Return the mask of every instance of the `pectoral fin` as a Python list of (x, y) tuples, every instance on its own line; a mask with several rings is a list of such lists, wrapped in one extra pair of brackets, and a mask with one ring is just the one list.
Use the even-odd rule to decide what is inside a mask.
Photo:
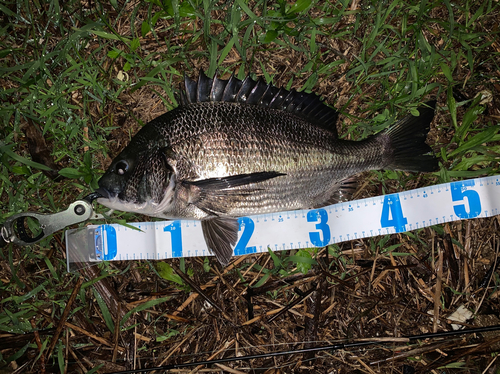
[[(256, 172), (258, 173), (243, 174), (220, 178), (211, 178), (192, 182), (184, 180), (183, 185), (189, 192), (187, 202), (194, 205), (200, 209), (211, 215), (222, 215), (226, 214), (233, 208), (245, 201), (252, 192), (259, 190), (258, 183), (286, 174), (275, 172)], [(239, 187), (250, 185), (255, 184), (247, 188), (240, 189)]]
[(229, 263), (233, 254), (233, 248), (237, 243), (239, 225), (237, 219), (233, 218), (219, 217), (211, 217), (202, 220), (201, 223), (205, 240), (209, 250), (214, 253), (220, 263), (225, 266)]
[(247, 174), (242, 174), (231, 176), (219, 178), (212, 178), (191, 182), (183, 182), (185, 183), (199, 188), (206, 191), (216, 191), (225, 190), (250, 184), (260, 182), (274, 178), (285, 174), (273, 171), (268, 172), (259, 172)]

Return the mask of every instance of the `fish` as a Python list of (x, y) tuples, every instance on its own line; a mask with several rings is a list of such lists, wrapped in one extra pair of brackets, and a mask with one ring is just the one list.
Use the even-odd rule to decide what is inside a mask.
[(436, 101), (430, 101), (418, 108), (419, 116), (408, 115), (385, 130), (359, 141), (350, 141), (339, 138), (336, 126), (338, 111), (325, 103), (318, 95), (277, 87), (260, 79), (255, 80), (249, 75), (242, 81), (233, 75), (227, 80), (218, 77), (210, 78), (201, 71), (196, 81), (186, 75), (178, 97), (179, 105), (143, 126), (112, 162), (98, 182), (99, 203), (112, 209), (166, 219), (189, 219), (200, 220), (207, 247), (224, 267), (230, 262), (238, 236), (238, 217), (251, 215), (302, 209), (312, 209), (350, 200), (357, 187), (357, 175), (363, 171), (385, 169), (415, 172), (431, 172), (437, 170), (438, 162), (426, 140), (434, 114)]

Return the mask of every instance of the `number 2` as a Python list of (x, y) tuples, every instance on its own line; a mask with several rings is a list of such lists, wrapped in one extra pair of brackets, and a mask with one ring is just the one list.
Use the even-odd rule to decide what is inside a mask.
[(254, 231), (255, 226), (253, 220), (247, 217), (238, 218), (239, 227), (239, 231), (244, 230), (239, 240), (234, 249), (235, 255), (241, 255), (245, 254), (256, 253), (256, 246), (246, 247)]

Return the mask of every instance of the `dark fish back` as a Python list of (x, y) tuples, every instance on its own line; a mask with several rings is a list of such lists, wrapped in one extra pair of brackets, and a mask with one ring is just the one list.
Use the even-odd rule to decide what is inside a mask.
[(336, 137), (338, 136), (336, 125), (338, 114), (336, 110), (324, 104), (318, 95), (311, 93), (299, 92), (276, 87), (271, 84), (266, 84), (261, 77), (257, 82), (248, 76), (242, 81), (232, 75), (229, 80), (220, 79), (216, 75), (213, 79), (209, 78), (201, 71), (197, 81), (192, 80), (186, 75), (184, 79), (184, 87), (180, 92), (179, 101), (181, 106), (204, 102), (224, 102), (239, 103), (243, 105), (256, 106), (279, 110), (290, 113), (330, 132)]

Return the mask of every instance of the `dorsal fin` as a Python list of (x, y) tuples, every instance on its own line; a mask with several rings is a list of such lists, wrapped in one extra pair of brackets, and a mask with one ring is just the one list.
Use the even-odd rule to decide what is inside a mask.
[(193, 80), (186, 75), (184, 77), (184, 87), (181, 88), (179, 100), (182, 107), (192, 103), (205, 102), (236, 102), (248, 105), (256, 105), (289, 112), (337, 135), (336, 123), (339, 113), (334, 109), (324, 104), (318, 95), (312, 93), (298, 92), (294, 90), (289, 91), (284, 88), (278, 88), (271, 84), (266, 84), (262, 78), (256, 81), (249, 76), (242, 80), (237, 79), (233, 74), (228, 81), (217, 77), (217, 72), (213, 79), (206, 76), (201, 70), (197, 81)]

